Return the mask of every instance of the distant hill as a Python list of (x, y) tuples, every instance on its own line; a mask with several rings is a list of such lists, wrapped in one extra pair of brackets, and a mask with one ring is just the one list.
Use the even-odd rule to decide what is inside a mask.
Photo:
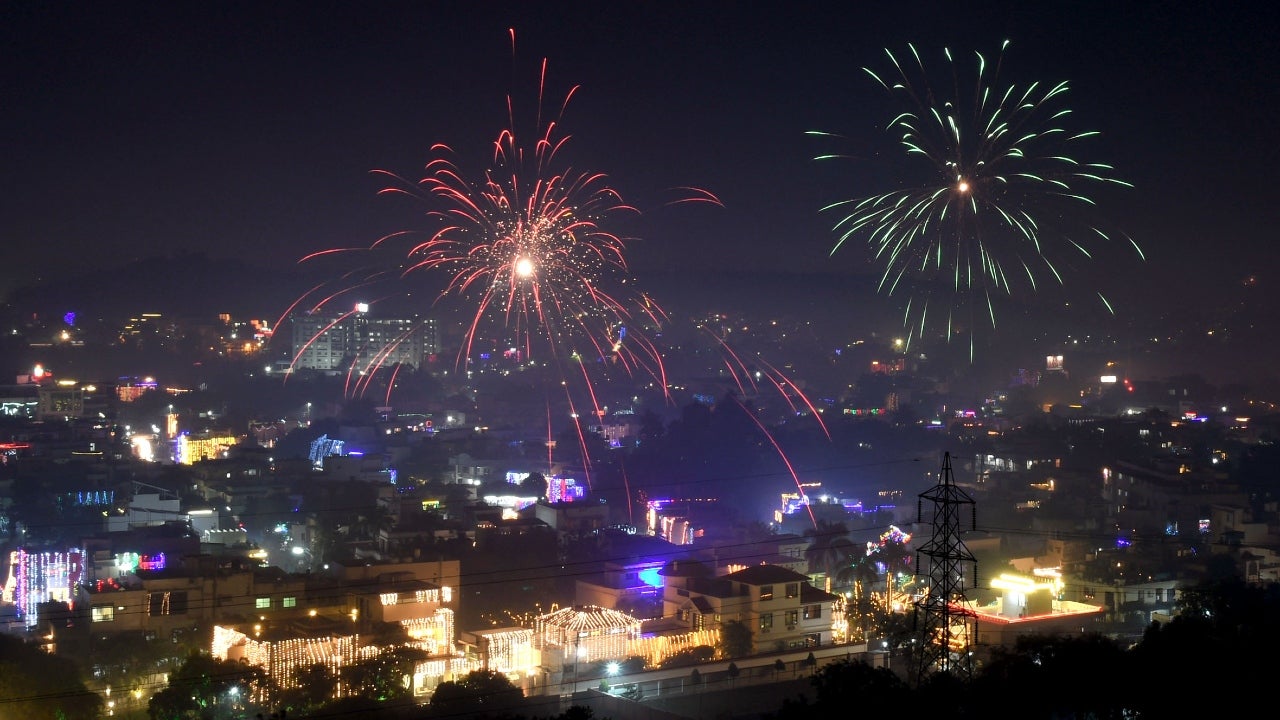
[(5, 303), (10, 310), (26, 315), (35, 313), (60, 315), (70, 312), (93, 317), (125, 317), (143, 312), (156, 312), (168, 316), (191, 317), (210, 317), (224, 312), (238, 317), (267, 315), (281, 312), (308, 287), (308, 278), (291, 268), (285, 271), (253, 264), (237, 259), (212, 258), (202, 253), (185, 253), (173, 256), (147, 258), (116, 267), (65, 277), (35, 285), (20, 287), (10, 292)]

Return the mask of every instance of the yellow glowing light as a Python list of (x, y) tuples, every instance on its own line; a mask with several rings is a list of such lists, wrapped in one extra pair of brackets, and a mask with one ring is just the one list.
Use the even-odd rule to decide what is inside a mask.
[(532, 260), (526, 257), (521, 257), (516, 260), (515, 265), (516, 274), (522, 278), (531, 276), (534, 271), (534, 264)]
[(958, 192), (964, 194), (969, 192), (970, 186), (968, 182), (962, 179), (957, 183), (956, 188)]

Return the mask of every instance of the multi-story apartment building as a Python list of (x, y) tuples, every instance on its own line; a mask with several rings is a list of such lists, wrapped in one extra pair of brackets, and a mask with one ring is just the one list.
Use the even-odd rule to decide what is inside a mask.
[(402, 365), (420, 368), (428, 357), (438, 352), (438, 336), (434, 319), (417, 317), (407, 318), (386, 318), (372, 317), (363, 309), (337, 316), (317, 315), (298, 316), (292, 320), (293, 368), (297, 370), (310, 370), (333, 373), (346, 371), (354, 366), (357, 371), (369, 370), (379, 367)]
[(1199, 471), (1178, 468), (1173, 471), (1163, 471), (1118, 461), (1111, 467), (1103, 469), (1102, 499), (1106, 502), (1106, 518), (1123, 530), (1145, 537), (1177, 536), (1192, 537), (1205, 530), (1212, 532), (1212, 528), (1206, 528), (1213, 506), (1245, 506), (1247, 498), (1240, 487), (1224, 478)]
[(335, 567), (327, 576), (291, 575), (277, 568), (248, 568), (226, 558), (204, 555), (191, 557), (174, 565), (95, 582), (87, 588), (89, 613), (93, 631), (104, 634), (138, 632), (163, 638), (196, 624), (219, 623), (228, 626), (262, 624), (319, 616), (344, 618), (354, 632), (366, 632), (381, 623), (399, 623), (414, 640), (436, 642), (443, 648), (450, 646), (455, 632), (453, 625), (454, 590), (459, 583), (458, 561), (449, 561), (356, 565), (350, 568)]

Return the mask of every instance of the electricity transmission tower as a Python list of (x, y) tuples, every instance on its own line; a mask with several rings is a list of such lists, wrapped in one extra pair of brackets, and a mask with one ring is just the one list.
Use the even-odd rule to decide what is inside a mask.
[[(976, 529), (976, 511), (974, 499), (955, 485), (949, 453), (944, 453), (938, 484), (918, 496), (918, 523), (925, 523), (925, 502), (930, 503), (932, 533), (930, 539), (917, 549), (916, 575), (927, 575), (928, 593), (915, 603), (917, 645), (912, 658), (913, 680), (917, 685), (935, 672), (948, 672), (962, 679), (970, 679), (973, 670), (971, 646), (976, 636), (976, 616), (968, 607), (964, 593), (964, 573), (966, 563), (973, 568), (973, 586), (977, 584), (976, 560), (960, 538), (960, 513), (966, 505), (970, 510), (969, 529)], [(921, 566), (921, 556), (927, 559), (927, 568)]]

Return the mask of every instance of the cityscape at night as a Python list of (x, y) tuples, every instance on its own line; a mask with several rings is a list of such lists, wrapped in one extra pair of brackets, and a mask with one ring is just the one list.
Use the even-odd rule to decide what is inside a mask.
[(987, 717), (1190, 718), (1252, 701), (1225, 688), (1265, 687), (1280, 609), (1280, 402), (1277, 207), (1265, 190), (1277, 161), (1274, 11), (1198, 4), (791, 4), (265, 3), (12, 6), (6, 14), (4, 259), (0, 283), (0, 718), (168, 720), (391, 718), (790, 720), (905, 711)]

